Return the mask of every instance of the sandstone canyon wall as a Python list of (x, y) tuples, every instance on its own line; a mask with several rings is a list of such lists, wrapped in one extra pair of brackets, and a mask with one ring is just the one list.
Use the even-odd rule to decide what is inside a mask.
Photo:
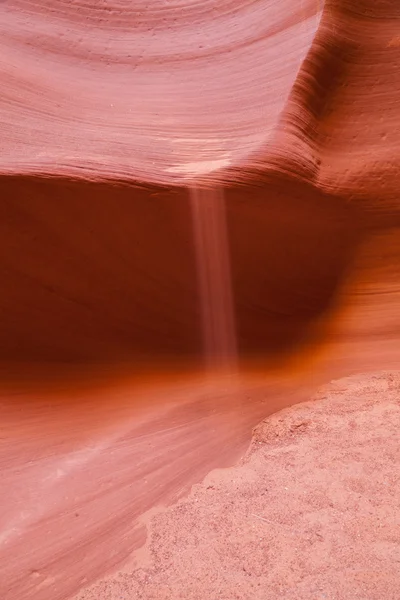
[[(2, 499), (5, 520), (0, 573), (3, 598), (45, 600), (61, 569), (66, 579), (52, 590), (52, 600), (66, 598), (126, 557), (138, 541), (129, 526), (140, 513), (218, 465), (229, 464), (245, 446), (252, 425), (269, 411), (304, 399), (317, 382), (359, 371), (397, 367), (400, 356), (400, 213), (399, 208), (400, 158), (400, 6), (397, 0), (326, 0), (236, 2), (231, 0), (178, 1), (174, 3), (119, 0), (100, 2), (6, 0), (0, 4), (0, 310), (0, 366), (2, 378), (3, 483), (11, 493)], [(239, 346), (242, 363), (256, 364), (269, 390), (260, 405), (258, 391), (237, 404), (221, 392), (210, 405), (193, 392), (174, 392), (186, 409), (149, 416), (149, 423), (125, 433), (107, 467), (119, 484), (102, 481), (104, 466), (98, 455), (85, 454), (93, 473), (84, 490), (73, 468), (80, 463), (75, 453), (104, 427), (124, 419), (138, 397), (136, 390), (117, 394), (107, 389), (87, 394), (67, 387), (66, 370), (83, 372), (91, 387), (92, 372), (122, 365), (132, 373), (200, 363), (202, 350), (195, 262), (187, 186), (193, 177), (206, 186), (223, 185), (227, 204)], [(61, 495), (50, 495), (58, 480), (73, 487), (77, 505), (90, 506), (89, 529), (80, 528), (63, 508)], [(67, 528), (86, 550), (85, 582), (70, 543), (62, 533)], [(128, 486), (151, 472), (149, 487), (139, 490), (134, 512)], [(268, 374), (289, 356), (301, 362), (300, 370)], [(43, 395), (48, 379), (61, 372), (60, 395)], [(48, 543), (35, 550), (38, 567), (33, 567), (31, 545), (47, 531)], [(115, 538), (126, 540), (114, 555), (103, 553)], [(117, 497), (120, 517), (102, 518)], [(160, 448), (170, 447), (174, 473), (163, 460)], [(50, 530), (45, 518), (47, 497), (54, 499)], [(203, 443), (219, 418), (220, 438)], [(173, 419), (181, 424), (179, 432), (160, 433)], [(52, 472), (43, 489), (36, 486), (46, 469)], [(35, 501), (44, 511), (28, 513)], [(166, 396), (160, 393), (155, 404), (162, 406)], [(145, 448), (143, 434), (154, 437)], [(102, 494), (93, 494), (101, 479)], [(234, 424), (227, 430), (223, 423), (229, 418)]]

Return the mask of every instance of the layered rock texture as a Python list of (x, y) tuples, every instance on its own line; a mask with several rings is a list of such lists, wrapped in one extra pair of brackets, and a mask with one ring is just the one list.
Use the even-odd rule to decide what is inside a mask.
[[(215, 467), (230, 467), (247, 448), (253, 426), (274, 411), (308, 400), (321, 384), (350, 374), (398, 368), (400, 356), (400, 70), (400, 5), (398, 0), (253, 0), (175, 0), (105, 0), (101, 2), (4, 0), (0, 5), (0, 355), (1, 389), (0, 596), (5, 600), (65, 600), (125, 563), (146, 538), (138, 517), (158, 504), (171, 502)], [(202, 349), (189, 188), (192, 184), (223, 188), (226, 201), (238, 343), (242, 370), (239, 381), (204, 381), (198, 373)], [(382, 571), (374, 588), (332, 592), (327, 598), (396, 598), (383, 588)], [(384, 429), (384, 402), (394, 403), (383, 388), (376, 392), (377, 404), (362, 422), (368, 440), (376, 417)], [(376, 537), (374, 560), (396, 560), (395, 539)], [(179, 586), (185, 599), (201, 597), (196, 588)], [(172, 594), (149, 591), (146, 598), (178, 598)], [(310, 598), (307, 580), (294, 598)], [(210, 588), (204, 595), (233, 598)], [(258, 598), (247, 589), (239, 598)], [(332, 403), (326, 413), (336, 419)], [(302, 445), (295, 467), (300, 468)]]

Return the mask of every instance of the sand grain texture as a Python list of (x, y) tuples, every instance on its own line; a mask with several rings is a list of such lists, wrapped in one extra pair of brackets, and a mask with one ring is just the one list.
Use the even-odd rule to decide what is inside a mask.
[(266, 600), (280, 598), (287, 600), (397, 600), (400, 581), (400, 478), (398, 470), (400, 459), (399, 429), (400, 425), (400, 372), (384, 372), (341, 379), (323, 387), (311, 401), (279, 412), (268, 418), (255, 428), (251, 447), (247, 455), (236, 468), (212, 471), (202, 483), (194, 486), (189, 497), (151, 520), (149, 543), (150, 563), (144, 568), (122, 573), (77, 596), (76, 600), (110, 600), (125, 599), (162, 600), (216, 598), (220, 600)]

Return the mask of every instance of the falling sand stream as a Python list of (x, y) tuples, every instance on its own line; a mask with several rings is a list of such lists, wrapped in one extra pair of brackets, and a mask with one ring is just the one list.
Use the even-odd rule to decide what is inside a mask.
[(228, 237), (225, 198), (223, 190), (218, 188), (208, 189), (198, 187), (194, 185), (190, 188), (190, 200), (193, 220), (194, 242), (195, 246), (203, 339), (204, 355), (207, 371), (210, 373), (216, 370), (231, 375), (235, 375), (238, 364), (238, 355), (231, 276), (229, 242)]

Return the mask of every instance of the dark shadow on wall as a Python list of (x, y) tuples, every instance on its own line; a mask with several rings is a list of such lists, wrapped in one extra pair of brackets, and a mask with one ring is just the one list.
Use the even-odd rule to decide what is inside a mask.
[(1, 272), (2, 286), (1, 359), (33, 361), (110, 361), (128, 357), (145, 358), (150, 355), (160, 359), (171, 354), (182, 355), (199, 353), (199, 333), (194, 325), (197, 319), (194, 261), (187, 199), (184, 190), (142, 189), (124, 185), (71, 181), (58, 179), (4, 178), (0, 182)]
[(266, 177), (262, 183), (244, 189), (234, 188), (227, 193), (232, 250), (233, 280), (241, 355), (269, 354), (278, 357), (314, 341), (314, 324), (332, 318), (342, 284), (351, 271), (354, 258), (363, 234), (363, 228), (359, 214), (345, 201), (326, 194), (306, 183), (277, 175)]
[[(0, 363), (107, 364), (130, 360), (134, 366), (150, 362), (156, 365), (171, 361), (198, 361), (201, 357), (201, 334), (189, 201), (186, 189), (140, 188), (119, 184), (82, 182), (56, 179), (2, 177), (0, 181), (0, 270), (1, 284)], [(345, 204), (305, 184), (275, 177), (259, 186), (232, 187), (226, 192), (232, 253), (233, 277), (241, 355), (284, 353), (306, 340), (312, 322), (330, 309), (338, 287), (351, 264), (359, 238), (356, 215)]]

